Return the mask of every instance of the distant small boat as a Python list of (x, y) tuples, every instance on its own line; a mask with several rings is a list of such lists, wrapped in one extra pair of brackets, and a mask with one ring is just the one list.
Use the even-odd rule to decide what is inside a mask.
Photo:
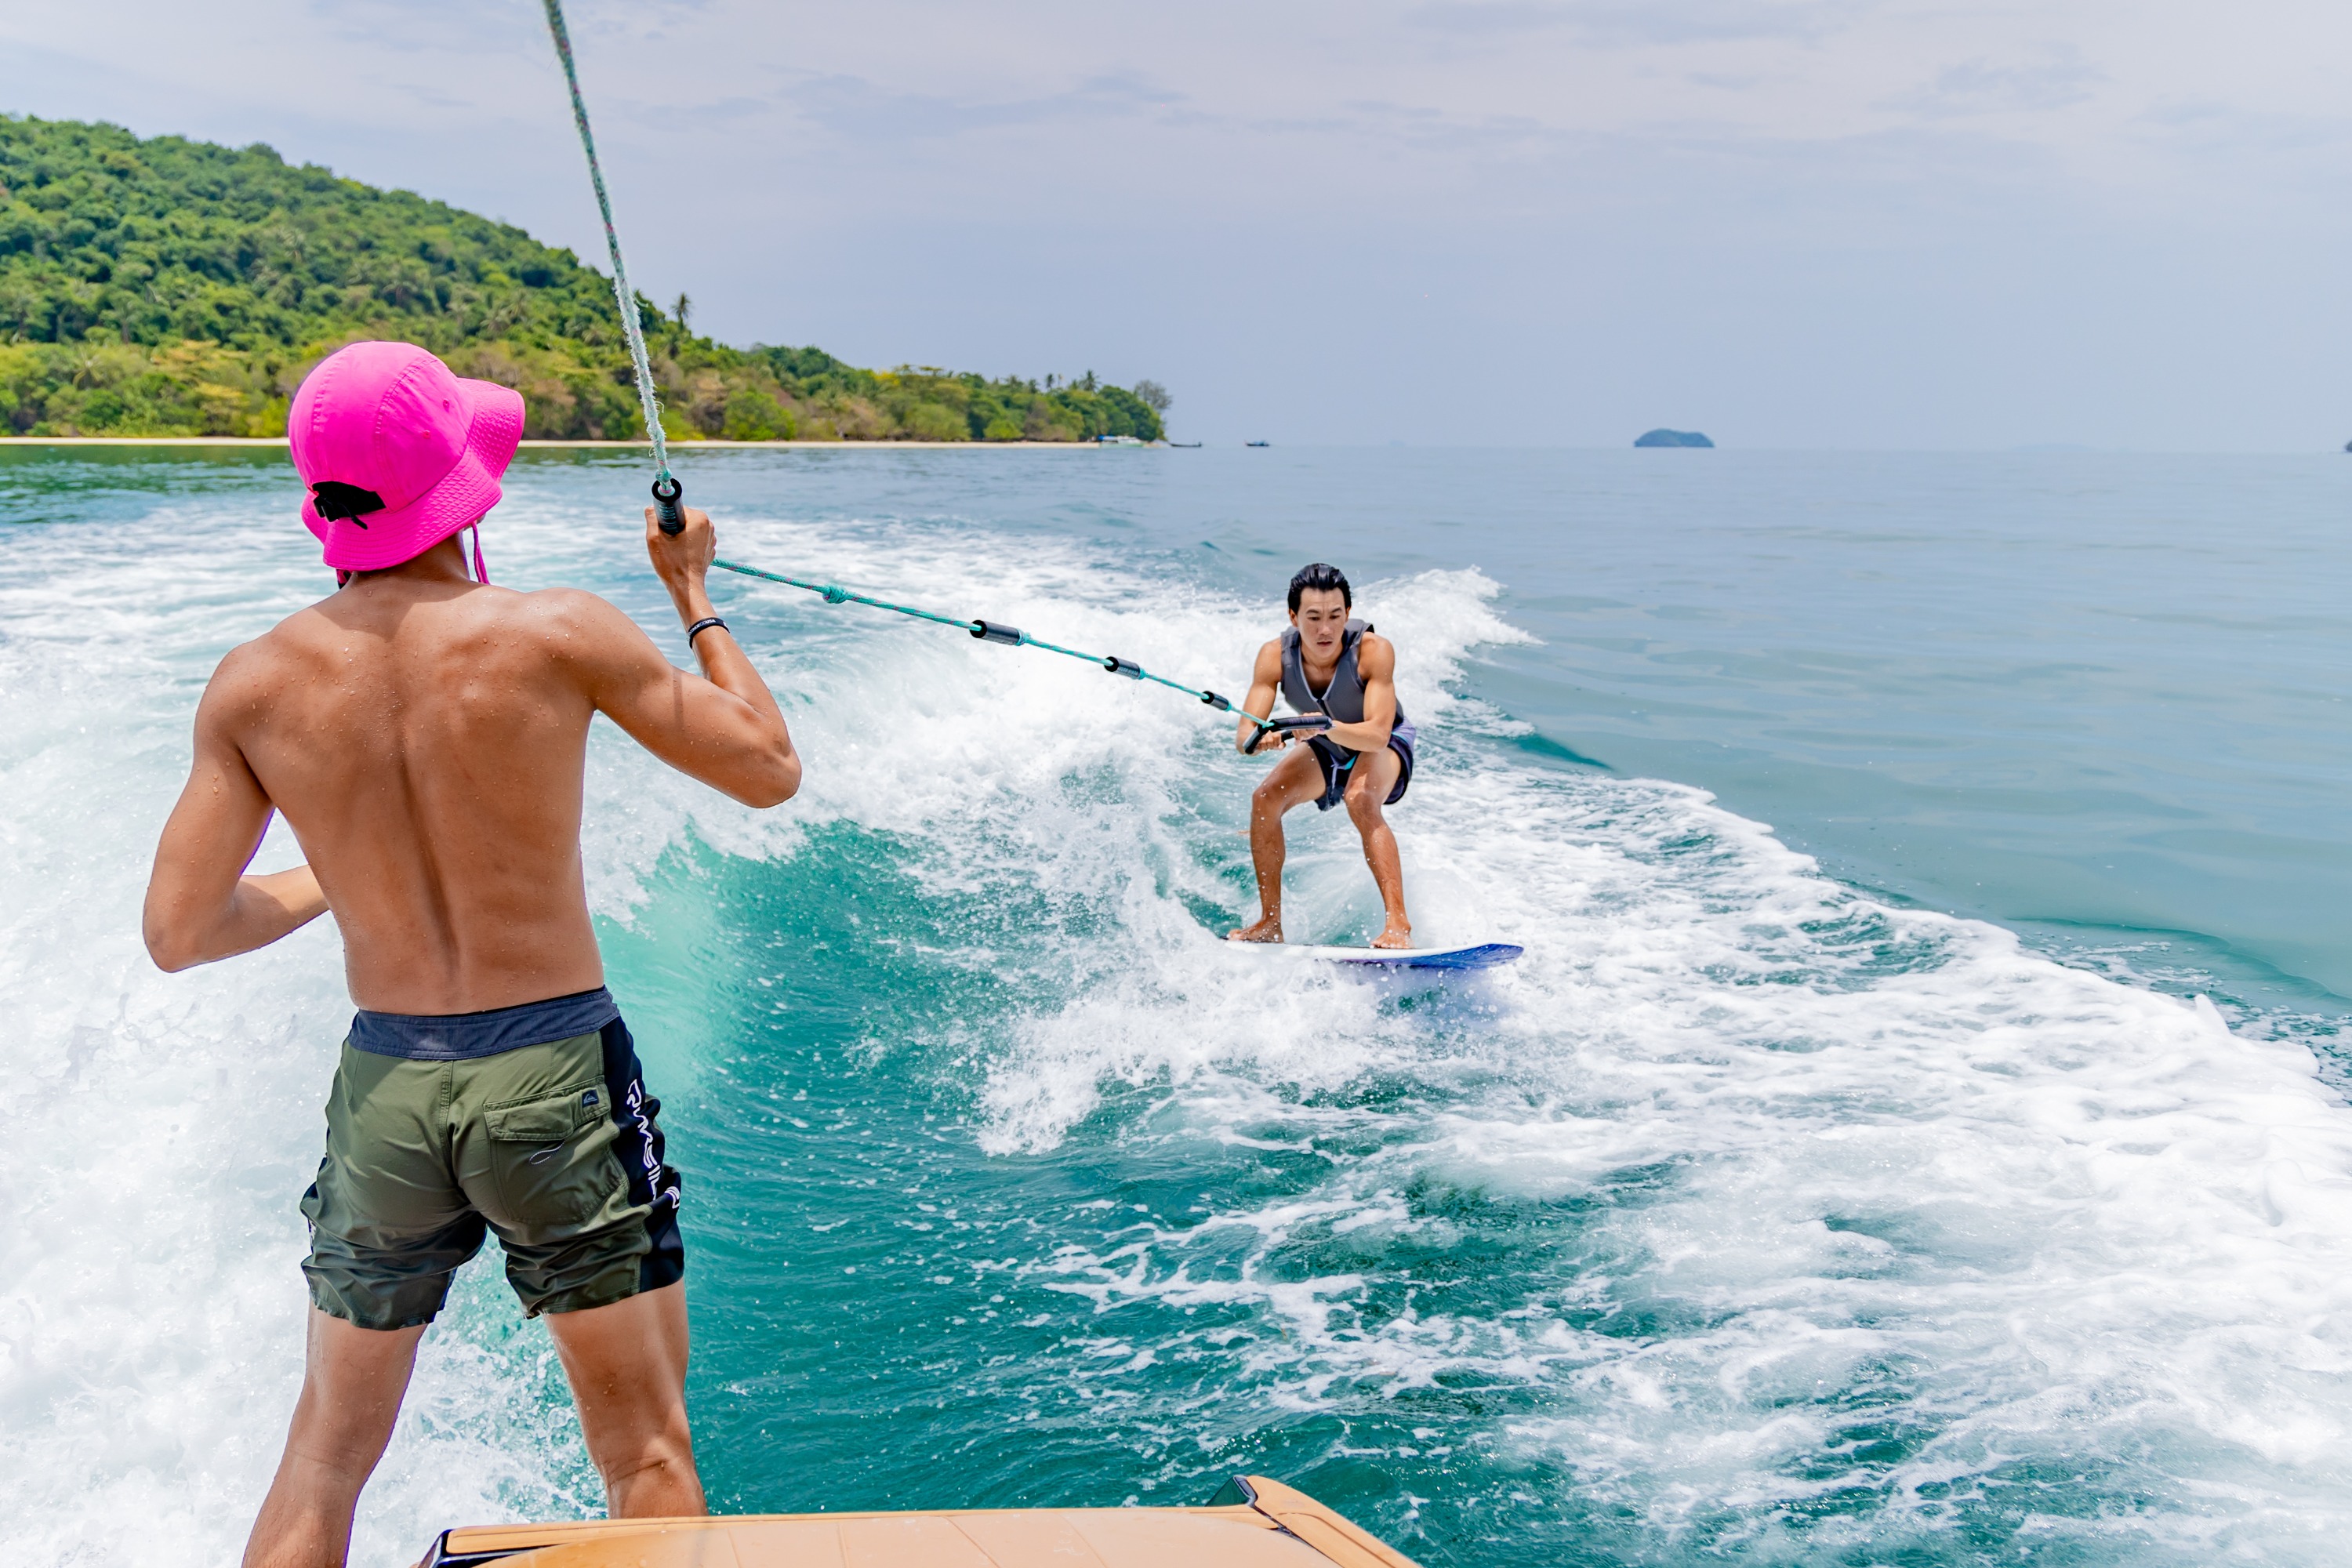
[(1171, 447), (1185, 448), (1200, 448), (1203, 444), (1200, 442), (1184, 443), (1170, 441), (1166, 444)]
[(1270, 447), (1270, 442), (1263, 440), (1253, 440), (1244, 444), (1248, 447)]

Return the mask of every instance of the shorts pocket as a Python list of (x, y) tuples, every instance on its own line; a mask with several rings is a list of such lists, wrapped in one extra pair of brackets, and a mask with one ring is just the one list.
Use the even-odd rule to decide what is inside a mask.
[(550, 1095), (488, 1107), (484, 1113), (492, 1180), (506, 1214), (499, 1217), (527, 1237), (543, 1228), (569, 1226), (598, 1212), (627, 1179), (615, 1148), (619, 1133), (612, 1120), (608, 1091), (600, 1080)]

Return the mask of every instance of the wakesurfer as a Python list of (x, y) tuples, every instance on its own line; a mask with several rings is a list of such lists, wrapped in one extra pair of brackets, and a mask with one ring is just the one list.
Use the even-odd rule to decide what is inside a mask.
[[(288, 431), (309, 525), (342, 586), (223, 658), (197, 707), (192, 774), (162, 834), (146, 901), (143, 933), (154, 961), (171, 972), (261, 948), (331, 910), (342, 939), (354, 1016), (328, 1098), (325, 1158), (300, 1207), (310, 1226), (307, 1368), (282, 1458), (246, 1548), (247, 1568), (343, 1563), (358, 1496), (389, 1440), (424, 1330), (442, 1308), (454, 1273), (494, 1230), (526, 1314), (545, 1315), (614, 1518), (705, 1513), (683, 1394), (689, 1350), (678, 1188), (630, 1034), (608, 990), (585, 895), (580, 841), (587, 732), (600, 712), (663, 762), (756, 809), (777, 805), (797, 791), (803, 768), (773, 696), (712, 608), (704, 585), (716, 544), (709, 517), (692, 510), (675, 538), (646, 515), (646, 547), (701, 668), (680, 671), (621, 609), (581, 590), (514, 591), (487, 584), (478, 533), (522, 434), (524, 401), (509, 388), (458, 378), (424, 348), (361, 342), (323, 360), (292, 399)], [(245, 875), (274, 811), (285, 816), (308, 860), (290, 871)], [(460, 535), (475, 530), (471, 574)]]
[[(1415, 732), (1394, 697), (1394, 647), (1352, 615), (1352, 589), (1339, 569), (1319, 562), (1302, 568), (1287, 585), (1290, 627), (1259, 649), (1244, 710), (1251, 716), (1237, 722), (1236, 748), (1250, 754), (1278, 754), (1279, 760), (1253, 793), (1249, 837), (1260, 903), (1259, 919), (1228, 934), (1231, 941), (1281, 943), (1281, 880), (1286, 854), (1283, 816), (1310, 800), (1325, 812), (1343, 803), (1358, 832), (1384, 908), (1385, 924), (1370, 945), (1391, 950), (1412, 946), (1399, 852), (1383, 811), (1404, 796), (1413, 772)], [(1301, 741), (1299, 731), (1260, 732), (1278, 694), (1300, 715), (1325, 715), (1330, 722)]]

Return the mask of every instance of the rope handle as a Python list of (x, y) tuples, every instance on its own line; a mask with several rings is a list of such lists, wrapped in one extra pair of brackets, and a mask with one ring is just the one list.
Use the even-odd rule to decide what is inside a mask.
[(686, 523), (682, 503), (682, 484), (673, 476), (664, 472), (651, 486), (658, 528), (665, 535), (675, 537), (683, 532)]
[(1261, 727), (1242, 748), (1244, 754), (1255, 754), (1262, 743), (1278, 735), (1286, 736), (1301, 731), (1318, 733), (1330, 728), (1333, 722), (1328, 714), (1318, 713), (1261, 721)]

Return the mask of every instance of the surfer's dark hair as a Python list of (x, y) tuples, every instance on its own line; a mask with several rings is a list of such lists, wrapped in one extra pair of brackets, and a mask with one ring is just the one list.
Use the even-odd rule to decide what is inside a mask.
[(1341, 594), (1345, 607), (1352, 609), (1352, 593), (1347, 578), (1339, 569), (1327, 563), (1314, 563), (1300, 569), (1289, 582), (1287, 602), (1289, 611), (1295, 615), (1298, 610), (1304, 591), (1311, 590), (1336, 590)]

